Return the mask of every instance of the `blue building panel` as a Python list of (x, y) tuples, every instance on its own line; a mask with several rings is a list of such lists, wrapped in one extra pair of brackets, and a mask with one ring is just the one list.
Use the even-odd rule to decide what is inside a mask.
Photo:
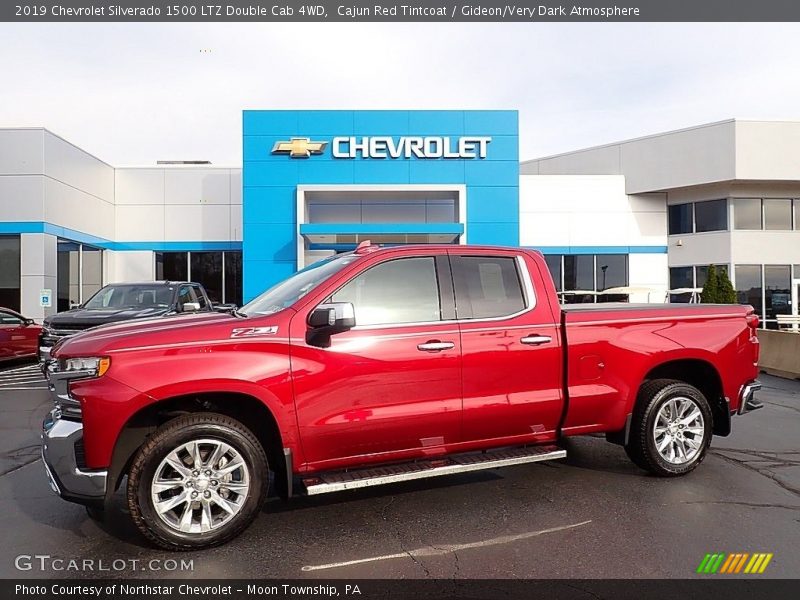
[(243, 204), (243, 224), (266, 223), (281, 223), (296, 224), (297, 220), (296, 197), (296, 186), (282, 186), (280, 187), (251, 187), (248, 191), (248, 201)]
[(438, 135), (453, 135), (455, 136), (464, 134), (464, 111), (425, 110), (409, 112), (409, 133), (413, 135), (431, 135), (433, 131)]
[(510, 186), (503, 187), (483, 186), (471, 186), (468, 191), (467, 204), (468, 208), (467, 216), (468, 222), (494, 222), (519, 223), (519, 207), (518, 188)]
[(353, 133), (356, 135), (385, 135), (398, 136), (407, 135), (411, 132), (409, 126), (409, 113), (406, 111), (390, 111), (366, 110), (364, 111), (356, 111), (353, 116)]
[[(432, 110), (410, 111), (314, 111), (245, 111), (243, 115), (243, 218), (244, 222), (243, 261), (244, 298), (248, 300), (293, 272), (297, 265), (297, 187), (303, 185), (362, 185), (366, 186), (439, 185), (464, 185), (467, 190), (467, 238), (470, 243), (517, 245), (519, 240), (518, 191), (519, 180), (517, 111), (444, 111)], [(394, 158), (365, 158), (361, 152), (354, 157), (333, 157), (333, 137), (355, 137), (359, 143), (363, 137), (388, 136), (396, 143), (404, 136), (447, 138), (451, 150), (457, 149), (460, 136), (490, 138), (485, 157), (463, 158), (427, 158), (401, 155)], [(306, 157), (292, 157), (287, 152), (272, 154), (275, 143), (306, 137), (312, 142), (325, 142), (324, 150)], [(411, 224), (385, 224), (388, 234)]]

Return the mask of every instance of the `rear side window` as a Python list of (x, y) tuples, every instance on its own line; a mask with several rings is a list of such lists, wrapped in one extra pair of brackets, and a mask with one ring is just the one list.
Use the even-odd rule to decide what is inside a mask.
[(457, 312), (458, 319), (479, 319), (508, 316), (522, 311), (525, 307), (525, 300), (521, 281), (515, 258), (491, 256), (484, 257), (474, 256), (453, 256)]
[(437, 321), (441, 320), (441, 305), (438, 287), (435, 262), (433, 257), (412, 257), (387, 261), (370, 268), (353, 279), (330, 297), (333, 302), (351, 302), (355, 309), (356, 325), (385, 325)]

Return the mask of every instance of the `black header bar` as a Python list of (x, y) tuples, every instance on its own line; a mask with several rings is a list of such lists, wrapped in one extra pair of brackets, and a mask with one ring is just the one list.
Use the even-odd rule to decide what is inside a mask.
[(0, 4), (0, 21), (9, 22), (314, 22), (688, 22), (763, 22), (800, 21), (800, 0), (585, 0), (572, 3), (547, 0), (523, 3), (512, 0), (437, 1), (433, 0), (422, 2), (418, 0), (377, 1), (288, 0), (281, 2), (269, 0), (64, 0), (3, 0)]

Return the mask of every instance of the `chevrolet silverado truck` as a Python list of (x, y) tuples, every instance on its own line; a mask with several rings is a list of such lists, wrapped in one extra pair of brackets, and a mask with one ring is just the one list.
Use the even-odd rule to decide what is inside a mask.
[(38, 348), (39, 363), (45, 366), (49, 359), (52, 347), (62, 339), (87, 329), (109, 323), (166, 316), (187, 312), (207, 312), (214, 309), (202, 285), (190, 282), (170, 281), (157, 281), (153, 282), (112, 284), (103, 287), (84, 303), (68, 310), (45, 318), (39, 337)]
[(43, 423), (43, 460), (51, 488), (64, 499), (92, 506), (96, 515), (127, 476), (127, 502), (133, 521), (150, 542), (173, 551), (205, 547), (232, 540), (258, 515), (271, 485), (280, 497), (323, 493), (565, 457), (559, 442), (568, 436), (600, 433), (621, 446), (636, 465), (658, 476), (671, 477), (690, 473), (705, 457), (713, 435), (728, 436), (733, 416), (757, 409), (758, 319), (751, 306), (599, 304), (560, 306), (543, 256), (530, 250), (454, 245), (381, 248), (364, 242), (353, 252), (321, 260), (275, 286), (233, 314), (211, 314), (103, 326), (67, 339), (56, 347), (48, 375), (55, 407)]

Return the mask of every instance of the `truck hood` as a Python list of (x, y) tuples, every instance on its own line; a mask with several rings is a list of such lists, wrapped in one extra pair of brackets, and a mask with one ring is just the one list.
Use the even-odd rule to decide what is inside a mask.
[(230, 330), (238, 323), (245, 323), (247, 319), (241, 319), (227, 313), (212, 312), (199, 314), (179, 314), (168, 318), (142, 319), (105, 325), (88, 330), (66, 339), (57, 346), (55, 351), (58, 356), (87, 356), (99, 353), (106, 353), (125, 348), (170, 345), (206, 341), (219, 338), (222, 334), (222, 330), (217, 331), (215, 326), (222, 325), (226, 332), (225, 338), (230, 337)]
[(255, 317), (241, 318), (228, 313), (215, 312), (196, 314), (181, 314), (164, 318), (137, 320), (100, 326), (66, 338), (55, 347), (54, 356), (90, 356), (106, 354), (121, 350), (133, 348), (144, 349), (148, 348), (207, 344), (235, 338), (233, 329), (246, 330), (257, 327), (275, 328), (271, 335), (288, 335), (288, 323), (295, 310), (288, 308), (273, 314)]
[(77, 308), (48, 317), (44, 321), (44, 327), (82, 330), (101, 325), (136, 319), (144, 319), (163, 316), (171, 310), (167, 307), (136, 308), (130, 307), (128, 308), (87, 309)]

